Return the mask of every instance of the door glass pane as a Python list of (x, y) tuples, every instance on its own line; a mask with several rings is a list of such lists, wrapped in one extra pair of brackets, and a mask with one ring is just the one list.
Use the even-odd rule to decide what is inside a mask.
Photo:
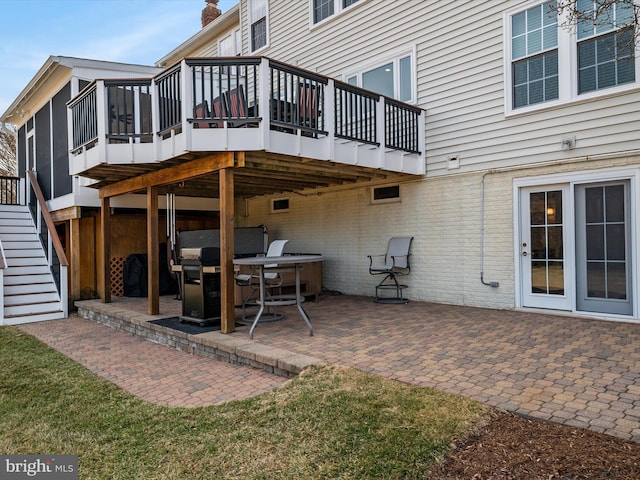
[(606, 259), (612, 261), (625, 261), (625, 228), (624, 224), (608, 224), (606, 227)]
[(545, 223), (546, 210), (545, 209), (545, 194), (546, 193), (542, 192), (530, 194), (530, 225), (544, 225)]
[(624, 206), (625, 202), (625, 185), (610, 185), (585, 188), (586, 226), (587, 295), (591, 298), (612, 299), (627, 299), (626, 245), (627, 237)]
[(549, 295), (564, 295), (565, 290), (564, 279), (564, 265), (562, 211), (562, 191), (532, 192), (529, 198), (530, 217), (531, 267), (531, 292)]
[(549, 224), (562, 224), (562, 191), (553, 191), (547, 193), (547, 208), (546, 206), (547, 222)]
[(605, 294), (605, 271), (603, 262), (587, 262), (587, 293), (588, 297), (593, 297), (604, 298)]
[(624, 262), (609, 262), (607, 265), (607, 298), (623, 300), (627, 298), (626, 291), (626, 270)]
[(624, 185), (616, 185), (614, 186), (605, 187), (606, 197), (606, 218), (607, 222), (624, 222), (625, 213), (624, 206)]
[(586, 230), (587, 261), (598, 260), (604, 260), (605, 256), (604, 239), (604, 230), (602, 225), (587, 225)]
[(585, 199), (586, 221), (587, 223), (602, 222), (604, 218), (603, 203), (602, 195), (604, 190), (601, 187), (585, 188)]
[(531, 227), (531, 255), (533, 259), (547, 259), (547, 246), (546, 231), (545, 227)]
[(548, 227), (547, 232), (548, 235), (547, 256), (548, 259), (559, 260), (563, 260), (563, 238), (562, 234), (563, 226), (555, 226), (553, 227)]
[(545, 261), (531, 261), (531, 293), (538, 293), (547, 294), (547, 265)]
[(564, 263), (561, 261), (549, 261), (548, 264), (548, 294), (557, 295), (564, 295)]

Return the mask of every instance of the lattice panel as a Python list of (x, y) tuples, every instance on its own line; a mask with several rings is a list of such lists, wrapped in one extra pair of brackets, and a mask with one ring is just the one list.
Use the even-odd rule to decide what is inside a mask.
[(124, 288), (123, 273), (126, 257), (112, 257), (110, 262), (111, 276), (111, 292), (112, 296), (123, 297), (124, 295)]

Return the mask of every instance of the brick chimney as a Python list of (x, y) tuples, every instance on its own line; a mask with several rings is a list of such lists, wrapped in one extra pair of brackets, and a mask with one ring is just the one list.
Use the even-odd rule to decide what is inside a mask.
[(213, 21), (220, 16), (222, 12), (217, 8), (218, 0), (205, 0), (206, 6), (202, 11), (201, 16), (202, 27), (204, 27)]

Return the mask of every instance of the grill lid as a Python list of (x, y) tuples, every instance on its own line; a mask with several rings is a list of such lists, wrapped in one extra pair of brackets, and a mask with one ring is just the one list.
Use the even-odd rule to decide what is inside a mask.
[(218, 266), (220, 263), (220, 249), (217, 247), (195, 247), (191, 248), (182, 248), (180, 252), (180, 263), (183, 265), (200, 266)]

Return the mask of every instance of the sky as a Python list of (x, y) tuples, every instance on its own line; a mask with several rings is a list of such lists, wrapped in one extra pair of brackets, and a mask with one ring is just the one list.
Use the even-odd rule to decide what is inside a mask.
[[(206, 6), (203, 0), (0, 0), (0, 116), (7, 109), (50, 56), (66, 56), (129, 63), (151, 65), (196, 33), (201, 29), (200, 12)], [(238, 0), (219, 0), (218, 8), (224, 13), (236, 4)]]

